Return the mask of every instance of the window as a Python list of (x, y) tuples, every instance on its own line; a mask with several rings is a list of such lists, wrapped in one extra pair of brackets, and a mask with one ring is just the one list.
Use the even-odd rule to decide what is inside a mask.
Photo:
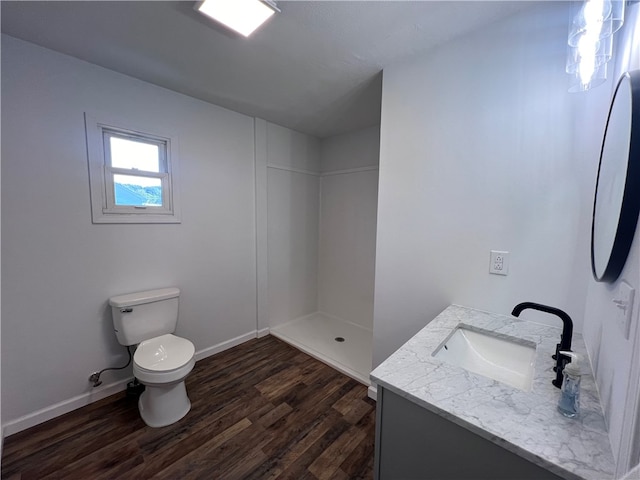
[(104, 123), (86, 114), (86, 121), (93, 223), (180, 223), (176, 205), (175, 158), (172, 158), (172, 138), (114, 126), (112, 122)]

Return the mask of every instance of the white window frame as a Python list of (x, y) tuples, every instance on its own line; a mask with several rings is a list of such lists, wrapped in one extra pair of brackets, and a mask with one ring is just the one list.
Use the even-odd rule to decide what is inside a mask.
[[(90, 183), (92, 223), (180, 223), (178, 203), (176, 146), (178, 141), (174, 135), (148, 133), (149, 128), (144, 130), (127, 125), (124, 121), (109, 121), (103, 116), (85, 113), (85, 119)], [(131, 139), (146, 143), (158, 145), (160, 154), (160, 172), (151, 172), (131, 169), (112, 167), (110, 160), (110, 137)], [(162, 206), (124, 206), (115, 204), (114, 183), (114, 176), (119, 174), (160, 179), (162, 188)]]

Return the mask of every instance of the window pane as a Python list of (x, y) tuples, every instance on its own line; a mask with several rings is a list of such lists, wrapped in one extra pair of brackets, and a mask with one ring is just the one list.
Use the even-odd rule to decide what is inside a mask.
[(161, 179), (136, 176), (114, 174), (114, 189), (115, 205), (120, 206), (162, 206), (162, 188)]
[(153, 144), (145, 143), (129, 139), (121, 138), (110, 136), (111, 162), (111, 167), (120, 168), (135, 169), (153, 172), (160, 172), (159, 147)]

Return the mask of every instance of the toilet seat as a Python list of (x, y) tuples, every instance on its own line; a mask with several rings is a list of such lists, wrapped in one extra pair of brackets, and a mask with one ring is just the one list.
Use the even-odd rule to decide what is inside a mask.
[(133, 370), (135, 377), (144, 384), (165, 384), (184, 379), (193, 368), (195, 362), (194, 358), (195, 350), (193, 343), (186, 339), (170, 334), (166, 334), (141, 342), (135, 352)]
[(170, 334), (166, 334), (146, 340), (140, 343), (134, 354), (134, 361), (142, 368), (149, 371), (165, 372), (179, 368), (187, 363), (194, 356), (195, 350), (193, 343), (186, 339)]

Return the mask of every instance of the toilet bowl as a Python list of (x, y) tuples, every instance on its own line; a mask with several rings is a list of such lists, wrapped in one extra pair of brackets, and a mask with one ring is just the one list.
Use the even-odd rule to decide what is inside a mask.
[(138, 403), (141, 416), (147, 425), (154, 427), (160, 427), (169, 425), (181, 419), (189, 412), (191, 404), (187, 395), (184, 381), (195, 365), (195, 348), (192, 342), (183, 338), (170, 334), (165, 334), (140, 343), (134, 355), (133, 371), (134, 375), (146, 388), (140, 397)]

